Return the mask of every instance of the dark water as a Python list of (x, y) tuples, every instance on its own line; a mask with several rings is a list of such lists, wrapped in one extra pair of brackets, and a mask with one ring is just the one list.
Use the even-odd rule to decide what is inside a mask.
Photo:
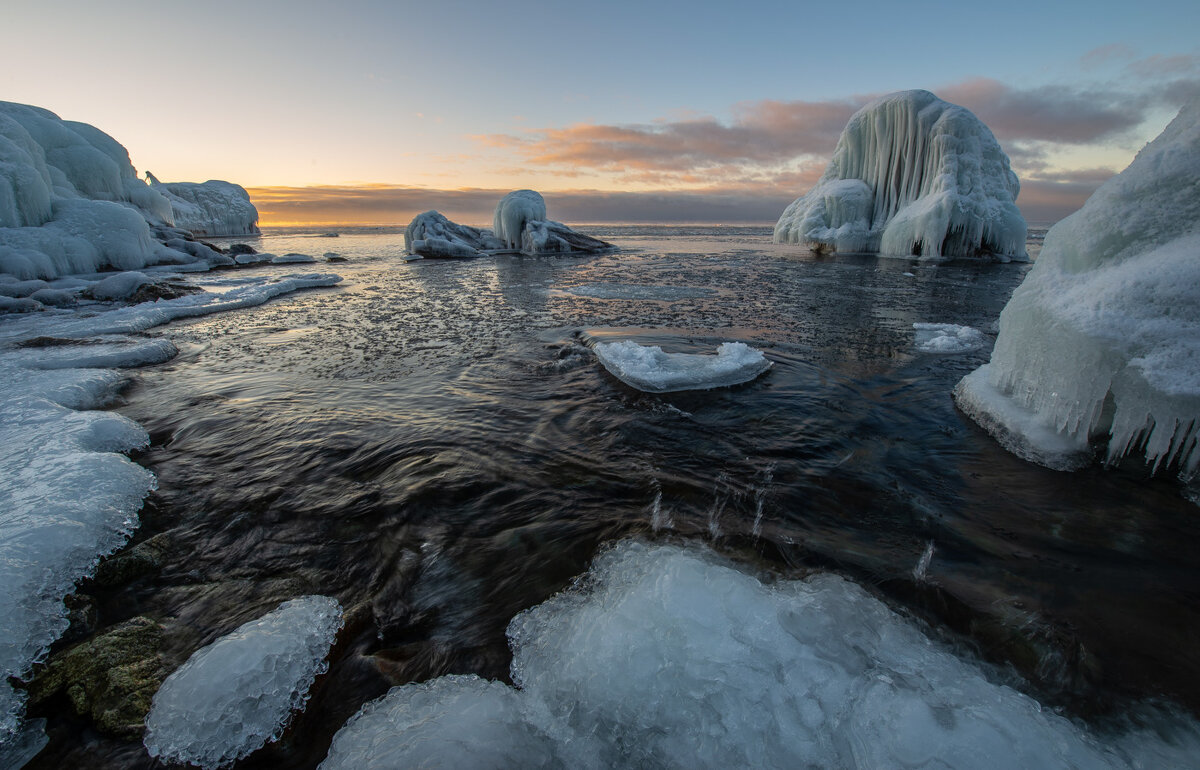
[[(568, 585), (603, 543), (629, 536), (699, 540), (779, 575), (826, 568), (850, 576), (929, 624), (947, 640), (998, 664), (1044, 702), (1084, 718), (1104, 718), (1143, 698), (1166, 698), (1194, 712), (1200, 705), (1200, 570), (1192, 554), (1200, 522), (1174, 482), (1146, 480), (1138, 468), (1059, 474), (1010, 457), (954, 408), (948, 393), (959, 378), (988, 359), (988, 349), (949, 357), (916, 352), (913, 322), (954, 322), (994, 333), (995, 321), (1027, 265), (937, 265), (854, 256), (816, 257), (794, 246), (771, 245), (766, 228), (591, 228), (625, 251), (600, 258), (497, 258), (404, 263), (401, 236), (389, 231), (348, 231), (336, 240), (286, 232), (262, 238), (265, 250), (343, 253), (341, 287), (280, 298), (266, 306), (175, 324), (163, 330), (183, 351), (177, 360), (139, 372), (122, 411), (150, 430), (153, 446), (138, 459), (160, 478), (135, 542), (165, 533), (171, 558), (161, 572), (116, 589), (95, 589), (101, 628), (141, 614), (165, 623), (165, 656), (176, 665), (206, 643), (297, 595), (335, 595), (347, 609), (347, 626), (307, 709), (284, 740), (241, 763), (245, 767), (312, 767), (322, 759), (333, 732), (366, 701), (399, 684), (457, 672), (507, 680), (509, 655), (503, 631), (512, 616)], [(708, 352), (723, 340), (741, 340), (764, 350), (775, 366), (753, 383), (712, 391), (647, 396), (627, 387), (601, 369), (588, 345), (625, 337), (678, 352)], [(140, 744), (101, 736), (63, 707), (44, 707), (52, 743), (30, 767), (151, 767)], [(674, 287), (665, 299), (603, 299), (623, 287)], [(921, 580), (913, 572), (932, 543), (933, 554)]]

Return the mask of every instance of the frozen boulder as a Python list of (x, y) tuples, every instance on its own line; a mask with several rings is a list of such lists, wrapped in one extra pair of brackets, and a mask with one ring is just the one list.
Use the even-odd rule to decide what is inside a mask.
[(591, 254), (611, 251), (614, 247), (608, 243), (577, 232), (561, 223), (546, 220), (527, 222), (521, 236), (521, 252), (528, 255), (566, 254), (573, 253)]
[(523, 233), (528, 222), (546, 220), (546, 206), (543, 197), (534, 190), (517, 190), (504, 196), (495, 208), (493, 224), (495, 235), (505, 243), (509, 249), (521, 249)]
[(233, 236), (259, 234), (258, 213), (245, 189), (239, 185), (219, 180), (211, 180), (201, 183), (184, 182), (164, 183), (159, 181), (148, 171), (147, 178), (153, 190), (162, 194), (170, 204), (176, 226), (190, 231), (197, 236)]
[(597, 344), (594, 349), (597, 356), (607, 370), (627, 385), (641, 391), (659, 393), (686, 390), (700, 390), (731, 386), (753, 380), (773, 365), (760, 351), (740, 342), (726, 342), (719, 345), (716, 355), (667, 353), (657, 346), (644, 346), (628, 340), (618, 342)]
[(1024, 458), (1057, 469), (1071, 469), (1091, 462), (1091, 442), (1107, 442), (1107, 461), (1114, 462), (1128, 454), (1141, 455), (1155, 470), (1170, 467), (1192, 478), (1200, 462), (1200, 201), (1200, 100), (1192, 100), (1154, 141), (1141, 150), (1127, 169), (1101, 186), (1079, 211), (1055, 225), (1047, 235), (1040, 256), (999, 317), (999, 333), (990, 363), (969, 374), (954, 388), (956, 403), (1011, 451)]
[(505, 244), (494, 236), (491, 231), (454, 223), (437, 211), (431, 210), (418, 215), (410, 222), (405, 232), (405, 247), (411, 254), (433, 258), (465, 258), (481, 256), (486, 252), (505, 248)]
[(270, 613), (241, 627), (194, 653), (185, 664), (166, 679), (154, 697), (146, 723), (144, 743), (151, 756), (170, 762), (187, 763), (204, 768), (217, 768), (232, 763), (279, 737), (293, 712), (303, 707), (314, 679), (328, 669), (327, 656), (343, 621), (339, 602), (324, 596), (307, 596), (284, 603)]
[(135, 271), (126, 271), (104, 278), (85, 290), (85, 294), (95, 299), (102, 300), (120, 300), (129, 298), (142, 286), (153, 281), (143, 273)]
[(805, 244), (817, 251), (864, 252), (895, 256), (918, 255), (930, 259), (987, 256), (1002, 260), (1027, 259), (1024, 245), (1027, 226), (1015, 203), (1020, 185), (1002, 149), (987, 126), (966, 109), (941, 100), (926, 90), (892, 93), (866, 105), (853, 115), (840, 137), (828, 167), (815, 188), (786, 207), (775, 228), (775, 242)]

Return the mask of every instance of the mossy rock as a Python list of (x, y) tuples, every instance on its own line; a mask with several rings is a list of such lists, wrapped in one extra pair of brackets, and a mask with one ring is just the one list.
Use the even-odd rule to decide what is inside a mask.
[(61, 693), (65, 693), (77, 714), (91, 719), (99, 731), (126, 738), (134, 738), (140, 735), (154, 695), (170, 671), (160, 652), (163, 638), (163, 626), (145, 617), (135, 617), (85, 641), (53, 655), (29, 685), (30, 702), (35, 705)]
[(95, 572), (94, 581), (98, 586), (113, 587), (125, 585), (143, 576), (156, 573), (165, 565), (169, 543), (167, 536), (163, 533), (116, 554), (100, 563)]

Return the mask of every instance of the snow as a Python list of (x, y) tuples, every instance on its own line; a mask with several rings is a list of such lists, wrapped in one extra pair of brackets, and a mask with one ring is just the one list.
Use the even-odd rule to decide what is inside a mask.
[(287, 601), (265, 616), (249, 622), (194, 653), (185, 664), (165, 680), (154, 697), (146, 723), (144, 743), (151, 756), (166, 761), (192, 764), (204, 768), (217, 768), (244, 757), (269, 742), (277, 740), (294, 711), (303, 708), (314, 679), (329, 668), (326, 659), (342, 623), (342, 610), (336, 599), (322, 596), (308, 596)]
[(601, 554), (581, 584), (514, 618), (508, 628), (515, 688), (465, 675), (397, 687), (359, 712), (336, 735), (321, 770), (364, 770), (395, 767), (783, 767), (1094, 768), (1190, 766), (1200, 748), (1200, 727), (1182, 717), (1172, 744), (1149, 727), (1101, 736), (1085, 730), (930, 640), (916, 624), (895, 613), (854, 583), (829, 574), (765, 584), (701, 548), (625, 542)]
[(945, 323), (914, 323), (915, 335), (915, 346), (920, 352), (943, 354), (959, 354), (974, 351), (984, 346), (986, 339), (982, 332), (972, 327)]
[(814, 189), (788, 206), (775, 226), (775, 242), (806, 244), (817, 251), (872, 252), (895, 256), (919, 255), (931, 259), (990, 255), (1002, 260), (1025, 259), (1026, 223), (1016, 207), (1019, 183), (992, 132), (968, 110), (941, 100), (927, 90), (897, 92), (874, 100), (856, 112), (841, 134), (829, 165)]
[(510, 192), (497, 204), (494, 214), (493, 226), (495, 235), (511, 249), (518, 249), (522, 247), (522, 239), (528, 222), (546, 220), (546, 206), (543, 197), (535, 191), (526, 189)]
[(1141, 455), (1154, 470), (1174, 468), (1186, 479), (1196, 474), (1200, 459), (1200, 275), (1200, 101), (1195, 99), (1118, 175), (1099, 188), (1081, 210), (1051, 228), (1039, 258), (1000, 316), (999, 333), (990, 363), (963, 379), (954, 390), (957, 403), (967, 414), (990, 430), (1007, 448), (1026, 459), (1064, 471), (1090, 462), (1090, 442), (1107, 440), (1107, 460), (1114, 463), (1127, 455)]
[(202, 183), (184, 182), (162, 183), (147, 171), (147, 177), (153, 190), (161, 194), (170, 203), (175, 226), (189, 230), (195, 235), (212, 237), (221, 236), (254, 235), (259, 233), (257, 211), (243, 187), (226, 181), (210, 180)]
[(642, 391), (659, 393), (686, 390), (699, 390), (730, 386), (750, 381), (771, 367), (772, 363), (759, 351), (740, 342), (725, 342), (720, 344), (715, 355), (698, 354), (666, 353), (658, 346), (643, 346), (629, 340), (598, 344), (593, 348), (599, 360), (608, 371), (629, 386)]
[(434, 258), (465, 258), (481, 256), (486, 252), (504, 249), (506, 244), (492, 235), (491, 231), (454, 223), (438, 212), (432, 210), (417, 215), (406, 228), (405, 235), (406, 248), (411, 254)]

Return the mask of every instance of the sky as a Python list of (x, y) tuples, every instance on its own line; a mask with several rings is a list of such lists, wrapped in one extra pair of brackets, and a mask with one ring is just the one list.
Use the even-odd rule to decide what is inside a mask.
[(550, 217), (568, 222), (648, 222), (769, 223), (819, 178), (851, 113), (875, 96), (920, 87), (971, 110), (993, 130), (1023, 185), (1017, 203), (1032, 223), (1051, 223), (1072, 211), (1164, 128), (1186, 98), (1200, 95), (1200, 5), (1193, 0), (974, 3), (894, 2), (672, 2), (609, 0), (603, 3), (453, 0), (433, 2), (204, 1), (6, 0), (0, 56), (0, 100), (33, 104), (104, 130), (128, 148), (134, 166), (167, 182), (224, 179), (247, 187), (265, 226), (303, 223), (404, 225), (420, 211), (436, 208), (457, 221), (486, 224), (497, 199), (510, 189), (535, 188), (546, 196)]

